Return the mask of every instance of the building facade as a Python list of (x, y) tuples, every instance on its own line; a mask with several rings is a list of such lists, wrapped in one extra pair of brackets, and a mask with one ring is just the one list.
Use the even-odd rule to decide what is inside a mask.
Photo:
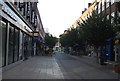
[[(108, 18), (111, 22), (111, 24), (114, 23), (116, 25), (120, 25), (120, 13), (119, 9), (120, 1), (118, 0), (93, 0), (91, 4), (90, 2), (87, 10), (86, 8), (82, 13), (82, 14), (76, 21), (72, 26), (73, 27), (77, 27), (77, 26), (79, 27), (81, 23), (82, 23), (88, 19), (93, 13), (93, 12), (97, 14), (98, 15), (107, 15), (107, 20)], [(120, 52), (118, 53), (119, 52), (115, 50), (120, 50), (119, 46), (120, 48), (120, 46), (116, 45), (115, 44), (115, 40), (113, 39), (109, 39), (107, 40), (106, 41), (106, 53), (108, 56), (108, 60), (115, 61), (117, 61), (117, 58), (120, 58)], [(115, 38), (118, 39), (120, 38), (119, 34), (120, 35), (119, 33)]]
[[(43, 41), (44, 39), (44, 30), (41, 22), (36, 19), (40, 19), (41, 18), (36, 16), (40, 13), (36, 11), (37, 5), (38, 2), (25, 2), (19, 1), (21, 2), (17, 2), (11, 1), (13, 2), (6, 1), (5, 3), (5, 0), (0, 0), (0, 32), (0, 45), (1, 47), (0, 47), (1, 51), (0, 54), (2, 57), (2, 63), (0, 67), (5, 67), (29, 58), (30, 57), (37, 54), (36, 53), (35, 47), (36, 41), (34, 41), (34, 39), (35, 37), (42, 38)], [(41, 31), (38, 31), (39, 34), (36, 34), (36, 29), (41, 27)], [(42, 25), (38, 27), (37, 23), (38, 21), (40, 25), (41, 24)], [(41, 34), (40, 36), (38, 35)]]
[[(112, 0), (98, 0), (100, 1), (96, 2), (95, 11), (98, 15), (107, 15), (107, 20), (108, 18), (111, 22), (111, 27), (113, 23), (114, 24), (117, 25), (120, 24), (120, 21), (119, 23), (118, 18), (120, 17), (119, 13), (120, 15), (118, 4), (119, 6), (120, 2), (119, 4), (120, 1)], [(106, 55), (108, 56), (108, 60), (112, 61), (116, 61), (119, 59), (117, 59), (119, 54), (116, 53), (116, 48), (115, 41), (116, 37), (114, 38), (113, 38), (106, 40)]]

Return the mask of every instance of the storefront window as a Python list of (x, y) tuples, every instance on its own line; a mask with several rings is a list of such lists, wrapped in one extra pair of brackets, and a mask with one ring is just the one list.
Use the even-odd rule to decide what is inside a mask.
[(11, 26), (10, 25), (9, 32), (9, 46), (8, 59), (8, 64), (14, 63), (13, 62), (13, 57), (14, 53), (13, 55), (14, 51), (14, 28)]
[(14, 44), (15, 42), (14, 47), (15, 45), (14, 50), (14, 62), (16, 62), (18, 60), (19, 56), (19, 30), (15, 29), (15, 40)]
[(8, 59), (8, 64), (10, 64), (17, 61), (19, 57), (19, 30), (15, 28), (13, 28), (15, 27), (11, 25), (9, 29), (9, 46)]
[(32, 53), (32, 39), (33, 38), (29, 37), (28, 48), (30, 49), (28, 50), (31, 57)]
[(30, 56), (32, 55), (32, 37), (31, 37), (26, 34), (24, 34), (24, 59), (26, 59)]
[(0, 24), (2, 28), (2, 66), (5, 66), (6, 62), (6, 23), (2, 21), (0, 21)]

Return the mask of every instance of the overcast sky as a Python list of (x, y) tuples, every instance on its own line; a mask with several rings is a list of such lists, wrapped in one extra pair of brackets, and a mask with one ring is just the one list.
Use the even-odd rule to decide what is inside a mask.
[(67, 28), (68, 28), (80, 17), (82, 12), (84, 9), (84, 7), (88, 8), (88, 3), (94, 1), (92, 0), (37, 0), (39, 1), (38, 6), (39, 11), (41, 16), (41, 21), (42, 19), (43, 26), (46, 31), (46, 28), (48, 32), (57, 37), (65, 31), (63, 30), (67, 30)]

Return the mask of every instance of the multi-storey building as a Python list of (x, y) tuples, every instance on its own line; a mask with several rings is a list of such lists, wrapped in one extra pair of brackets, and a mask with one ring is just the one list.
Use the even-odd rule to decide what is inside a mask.
[[(88, 17), (89, 19), (90, 14), (91, 16), (94, 11), (98, 14), (102, 14), (100, 15), (104, 14), (108, 14), (108, 18), (111, 19), (111, 15), (112, 16), (116, 18), (120, 15), (118, 9), (119, 9), (118, 4), (120, 3), (116, 2), (120, 0), (93, 0), (91, 4), (90, 2), (87, 10), (86, 8), (83, 12), (82, 10), (82, 14), (76, 21), (72, 26), (76, 27), (78, 24), (78, 22), (83, 23), (83, 21), (85, 21)], [(120, 22), (119, 20), (119, 22), (117, 21), (115, 22), (119, 24)]]
[(75, 21), (77, 22), (73, 22), (75, 23), (71, 26), (73, 27), (76, 27), (78, 24), (79, 21), (79, 24), (83, 23), (83, 21), (84, 21), (89, 17), (90, 17), (95, 9), (96, 3), (94, 0), (92, 3), (88, 3), (89, 5), (87, 10), (86, 7), (84, 11), (82, 11), (82, 15)]
[[(99, 0), (96, 5), (95, 8), (96, 11), (95, 12), (100, 15), (102, 15), (106, 14), (107, 16), (107, 20), (108, 18), (111, 22), (111, 24), (114, 23), (117, 25), (120, 24), (120, 23), (117, 19), (119, 18), (119, 14), (120, 12), (118, 11), (119, 7), (118, 6), (119, 2), (116, 0)], [(112, 61), (117, 61), (118, 55), (115, 51), (114, 49), (115, 43), (113, 39), (108, 39), (106, 43), (106, 54), (108, 54), (108, 59)]]
[[(5, 0), (0, 0), (0, 47), (0, 54), (2, 58), (2, 65), (0, 65), (0, 67), (4, 67), (10, 65), (12, 65), (28, 58), (36, 54), (35, 47), (36, 49), (36, 42), (35, 37), (37, 37), (37, 40), (41, 42), (39, 39), (41, 39), (43, 43), (45, 33), (43, 28), (40, 16), (38, 10), (36, 10), (37, 8), (37, 3), (39, 2), (22, 2), (22, 0), (18, 1), (19, 2), (14, 2), (14, 0), (12, 2)], [(36, 30), (38, 29), (38, 31)], [(37, 34), (36, 32), (37, 31)]]
[[(89, 5), (88, 9), (85, 9), (85, 10), (82, 14), (76, 21), (72, 26), (73, 27), (77, 27), (79, 25), (80, 26), (80, 24), (87, 20), (88, 17), (89, 19), (90, 14), (91, 16), (93, 12), (94, 12), (99, 15), (103, 15), (106, 14), (108, 19), (111, 20), (111, 23), (116, 23), (114, 24), (119, 25), (120, 23), (120, 19), (117, 18), (120, 18), (120, 11), (119, 10), (120, 6), (119, 8), (120, 2), (119, 0), (93, 0), (93, 2), (91, 3), (89, 3)], [(106, 43), (106, 54), (110, 55), (109, 56), (109, 58), (108, 59), (113, 61), (117, 61), (118, 55), (115, 51), (114, 53), (115, 49), (114, 51), (114, 40), (108, 39)], [(117, 37), (116, 35), (116, 38), (120, 39), (119, 33)], [(117, 50), (120, 49), (119, 47)], [(114, 21), (113, 18), (112, 17), (114, 17)], [(79, 24), (77, 23), (79, 22)]]

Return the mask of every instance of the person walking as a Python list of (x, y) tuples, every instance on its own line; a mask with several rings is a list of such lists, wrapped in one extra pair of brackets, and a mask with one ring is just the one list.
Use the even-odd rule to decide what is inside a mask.
[(45, 47), (45, 54), (48, 55), (49, 53), (49, 47)]

